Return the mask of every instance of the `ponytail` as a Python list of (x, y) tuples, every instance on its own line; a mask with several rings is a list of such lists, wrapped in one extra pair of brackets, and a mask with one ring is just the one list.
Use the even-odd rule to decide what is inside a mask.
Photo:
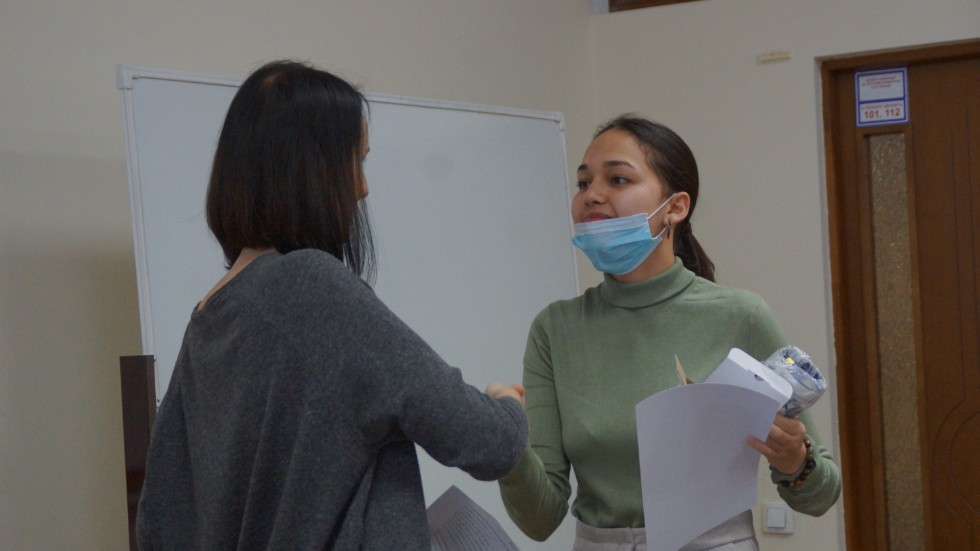
[(689, 219), (685, 219), (677, 226), (674, 241), (674, 252), (682, 261), (685, 267), (706, 280), (714, 282), (714, 265), (695, 237)]

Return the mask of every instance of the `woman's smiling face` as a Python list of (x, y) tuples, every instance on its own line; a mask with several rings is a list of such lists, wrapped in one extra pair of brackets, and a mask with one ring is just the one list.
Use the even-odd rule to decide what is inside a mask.
[[(653, 213), (666, 197), (665, 190), (659, 178), (647, 161), (647, 155), (633, 135), (621, 130), (615, 129), (604, 132), (595, 138), (584, 153), (582, 162), (577, 171), (578, 192), (573, 196), (571, 209), (574, 222), (579, 223), (626, 216), (642, 213)], [(652, 233), (658, 233), (663, 226), (662, 221), (655, 217), (650, 220)]]

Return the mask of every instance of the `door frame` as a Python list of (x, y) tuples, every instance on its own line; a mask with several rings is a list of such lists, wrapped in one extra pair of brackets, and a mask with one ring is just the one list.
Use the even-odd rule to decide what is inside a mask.
[[(876, 313), (870, 190), (863, 183), (868, 181), (868, 152), (862, 138), (877, 134), (904, 134), (908, 152), (912, 149), (910, 123), (857, 128), (854, 120), (853, 71), (895, 68), (972, 57), (980, 53), (980, 39), (953, 43), (828, 58), (821, 62), (824, 139), (830, 263), (835, 343), (840, 458), (843, 477), (843, 505), (847, 548), (871, 551), (888, 550), (888, 533), (882, 408), (879, 390), (877, 317)], [(924, 514), (928, 520), (929, 477), (922, 473)], [(906, 167), (910, 208), (914, 203), (913, 165)], [(914, 249), (911, 260), (914, 294), (918, 286)], [(922, 375), (917, 373), (920, 409), (923, 403)], [(925, 527), (926, 542), (931, 541), (931, 527), (927, 519)], [(920, 346), (916, 341), (916, 365), (921, 367)], [(910, 230), (914, 236), (914, 217), (910, 216)], [(841, 79), (847, 79), (852, 85), (842, 87)], [(919, 305), (918, 297), (913, 295), (913, 305)]]

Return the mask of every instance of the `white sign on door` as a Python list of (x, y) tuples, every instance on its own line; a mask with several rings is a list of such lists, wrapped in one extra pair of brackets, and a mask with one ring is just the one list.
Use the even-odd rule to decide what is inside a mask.
[(907, 67), (898, 69), (855, 72), (857, 126), (871, 126), (875, 125), (907, 123), (909, 119), (908, 114), (908, 78)]

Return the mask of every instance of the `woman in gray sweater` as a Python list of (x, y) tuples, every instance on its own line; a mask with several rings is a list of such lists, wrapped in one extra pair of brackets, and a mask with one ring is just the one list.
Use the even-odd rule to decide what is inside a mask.
[(231, 103), (217, 146), (207, 197), (207, 222), (223, 249), (230, 270), (193, 310), (169, 387), (156, 416), (137, 520), (140, 549), (426, 549), (430, 546), (415, 443), (444, 465), (459, 467), (481, 481), (499, 478), (514, 467), (526, 444), (527, 430), (522, 387), (491, 384), (484, 393), (469, 385), (413, 332), (382, 304), (362, 277), (371, 280), (373, 254), (369, 227), (359, 202), (368, 192), (361, 165), (368, 149), (364, 97), (345, 80), (304, 64), (284, 61), (266, 65), (247, 78)]

